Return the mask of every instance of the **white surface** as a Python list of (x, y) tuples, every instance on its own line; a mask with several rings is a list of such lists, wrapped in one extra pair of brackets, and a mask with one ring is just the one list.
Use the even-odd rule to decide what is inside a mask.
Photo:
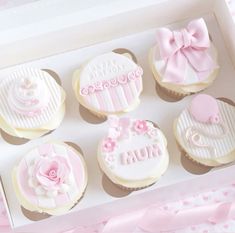
[(18, 7), (13, 7), (9, 9), (2, 11), (0, 15), (0, 22), (1, 20), (0, 30), (2, 35), (0, 39), (0, 44), (8, 44), (17, 40), (21, 40), (38, 35), (58, 30), (59, 29), (68, 27), (93, 21), (126, 11), (135, 8), (139, 8), (143, 6), (151, 5), (153, 3), (159, 2), (159, 0), (147, 0), (134, 1), (132, 0), (127, 2), (124, 0), (88, 0), (84, 1), (80, 0), (42, 0), (22, 5)]
[[(78, 109), (78, 104), (73, 93), (71, 83), (72, 72), (79, 67), (83, 62), (90, 58), (99, 54), (107, 52), (117, 48), (127, 48), (133, 51), (144, 70), (144, 91), (141, 97), (141, 104), (136, 110), (128, 114), (137, 118), (149, 119), (157, 123), (165, 134), (168, 140), (170, 159), (170, 166), (166, 173), (158, 183), (149, 188), (131, 194), (132, 196), (165, 186), (196, 177), (184, 170), (180, 162), (180, 155), (175, 142), (172, 131), (172, 126), (173, 120), (187, 105), (192, 97), (186, 98), (179, 102), (175, 103), (165, 102), (158, 97), (155, 92), (155, 84), (150, 71), (148, 63), (148, 51), (155, 43), (155, 29), (132, 35), (101, 44), (66, 53), (25, 64), (27, 66), (31, 66), (56, 70), (62, 80), (63, 86), (67, 93), (67, 110), (65, 119), (60, 127), (51, 134), (23, 145), (19, 146), (12, 146), (7, 144), (1, 138), (0, 143), (1, 150), (5, 152), (0, 158), (0, 169), (8, 198), (10, 209), (15, 227), (22, 226), (31, 222), (21, 214), (20, 207), (13, 192), (12, 185), (9, 178), (11, 175), (11, 170), (15, 164), (27, 150), (40, 143), (54, 138), (64, 141), (72, 141), (79, 144), (84, 152), (86, 161), (88, 165), (89, 179), (88, 187), (85, 196), (80, 202), (72, 211), (80, 210), (86, 208), (96, 206), (100, 204), (109, 203), (117, 199), (104, 192), (101, 182), (101, 176), (96, 159), (96, 149), (98, 141), (103, 135), (106, 129), (106, 123), (95, 125), (90, 124), (84, 121), (79, 114)], [(225, 96), (228, 98), (235, 99), (234, 87), (230, 84), (234, 81), (234, 72), (233, 67), (224, 46), (223, 40), (215, 19), (212, 15), (207, 15), (205, 19), (208, 25), (209, 31), (213, 41), (219, 52), (219, 62), (221, 66), (221, 71), (214, 84), (205, 92), (216, 97)], [(4, 77), (15, 68), (11, 68), (0, 71), (0, 76)], [(178, 28), (183, 26), (185, 22), (181, 22), (174, 25)], [(142, 204), (146, 204), (149, 200), (144, 199)], [(134, 205), (130, 198), (128, 205)], [(123, 203), (129, 199), (123, 198)], [(175, 198), (169, 195), (168, 198)]]

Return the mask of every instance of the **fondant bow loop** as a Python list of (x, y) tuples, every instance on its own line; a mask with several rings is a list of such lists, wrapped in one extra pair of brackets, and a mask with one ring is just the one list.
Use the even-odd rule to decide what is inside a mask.
[(185, 72), (189, 63), (198, 75), (198, 79), (201, 80), (205, 79), (210, 71), (217, 67), (215, 63), (206, 50), (210, 47), (210, 40), (207, 28), (205, 22), (202, 18), (193, 21), (189, 23), (187, 27), (178, 31), (172, 31), (166, 28), (161, 28), (157, 30), (157, 40), (160, 52), (161, 58), (167, 62), (164, 75), (164, 81), (175, 83), (183, 83), (185, 80)]

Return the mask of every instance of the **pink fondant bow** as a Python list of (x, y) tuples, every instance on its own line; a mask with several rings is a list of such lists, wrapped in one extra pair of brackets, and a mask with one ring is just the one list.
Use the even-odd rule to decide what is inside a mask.
[(109, 132), (109, 136), (112, 138), (119, 138), (117, 139), (125, 138), (129, 138), (130, 136), (130, 118), (127, 117), (119, 118), (117, 116), (111, 115), (108, 118), (109, 126), (110, 124)]
[(183, 83), (185, 80), (185, 74), (188, 62), (195, 71), (200, 81), (204, 80), (211, 71), (217, 66), (208, 53), (207, 50), (210, 46), (210, 41), (208, 32), (207, 27), (204, 20), (201, 18), (190, 22), (187, 27), (178, 31), (172, 31), (166, 28), (161, 28), (157, 30), (157, 40), (160, 52), (161, 58), (167, 62), (164, 75), (164, 81), (174, 83)]

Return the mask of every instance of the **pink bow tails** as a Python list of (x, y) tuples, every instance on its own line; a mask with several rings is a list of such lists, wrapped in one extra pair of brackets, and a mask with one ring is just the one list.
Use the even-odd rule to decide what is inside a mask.
[(172, 31), (166, 28), (161, 28), (157, 30), (157, 41), (159, 48), (161, 57), (166, 63), (163, 81), (178, 84), (182, 84), (185, 80), (185, 74), (188, 64), (190, 64), (197, 74), (198, 80), (203, 81), (210, 74), (213, 69), (217, 68), (217, 64), (213, 60), (207, 51), (210, 47), (210, 40), (206, 24), (204, 20), (201, 18), (190, 22), (187, 27), (182, 29), (178, 31)]

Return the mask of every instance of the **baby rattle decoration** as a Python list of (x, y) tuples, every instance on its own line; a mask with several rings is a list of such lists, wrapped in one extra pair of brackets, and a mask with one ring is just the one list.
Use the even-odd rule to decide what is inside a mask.
[(215, 124), (220, 126), (221, 128), (221, 132), (217, 134), (211, 133), (204, 130), (204, 129), (193, 126), (192, 127), (188, 127), (186, 131), (186, 139), (193, 145), (197, 147), (206, 148), (208, 148), (212, 153), (214, 156), (216, 153), (216, 151), (214, 147), (210, 145), (208, 145), (202, 142), (202, 136), (210, 138), (219, 139), (223, 138), (226, 135), (227, 131), (227, 127), (221, 119), (220, 116), (218, 104), (215, 98), (205, 94), (199, 94), (193, 99), (189, 108), (189, 111), (192, 117), (198, 122), (211, 125)]

